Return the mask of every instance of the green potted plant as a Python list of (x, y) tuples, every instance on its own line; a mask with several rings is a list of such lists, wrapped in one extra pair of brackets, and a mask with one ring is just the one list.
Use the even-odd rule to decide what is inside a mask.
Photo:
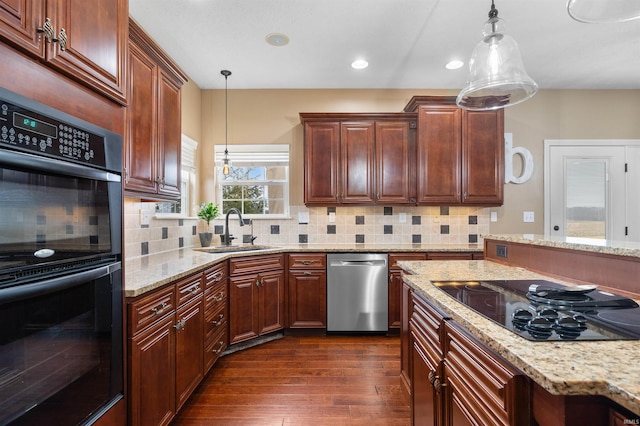
[(206, 203), (207, 202), (200, 204), (199, 209), (197, 214), (198, 218), (206, 222), (207, 224), (207, 232), (200, 232), (199, 234), (200, 242), (202, 247), (206, 247), (210, 246), (213, 234), (210, 231), (210, 221), (214, 219), (218, 216), (219, 212), (218, 206), (212, 202)]

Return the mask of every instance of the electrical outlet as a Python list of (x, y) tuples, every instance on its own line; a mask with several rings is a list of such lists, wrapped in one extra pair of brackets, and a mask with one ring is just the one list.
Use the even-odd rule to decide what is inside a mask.
[(301, 224), (308, 224), (309, 222), (309, 212), (299, 212), (298, 215), (298, 223)]
[(336, 221), (336, 213), (334, 212), (330, 212), (328, 215), (328, 222), (331, 223), (335, 223)]
[(142, 226), (151, 224), (150, 223), (150, 221), (152, 214), (151, 212), (145, 209), (140, 209), (140, 225)]
[(498, 257), (507, 258), (507, 246), (499, 245), (497, 245), (496, 248), (496, 256)]
[(399, 213), (399, 223), (406, 223), (406, 213)]
[(492, 222), (496, 222), (498, 221), (497, 212), (493, 211), (490, 214), (490, 221)]
[(527, 211), (523, 212), (523, 222), (534, 222), (534, 212), (532, 211)]

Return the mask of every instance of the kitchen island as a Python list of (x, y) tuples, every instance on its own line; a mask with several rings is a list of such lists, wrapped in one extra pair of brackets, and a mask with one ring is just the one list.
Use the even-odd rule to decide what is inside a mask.
[[(609, 243), (599, 245), (540, 237), (504, 236), (485, 236), (485, 260), (477, 261), (418, 262), (412, 261), (400, 262), (399, 266), (407, 273), (402, 276), (406, 285), (440, 311), (445, 317), (459, 324), (474, 337), (509, 364), (529, 377), (539, 392), (552, 396), (599, 396), (614, 402), (636, 416), (621, 415), (620, 424), (640, 421), (640, 368), (636, 361), (640, 348), (640, 340), (576, 341), (531, 341), (515, 334), (464, 305), (433, 284), (440, 281), (520, 280), (539, 279), (570, 285), (586, 283), (585, 276), (598, 277), (605, 275), (597, 269), (613, 261), (622, 273), (608, 272), (619, 277), (608, 282), (610, 290), (621, 290), (636, 300), (640, 299), (631, 287), (621, 283), (621, 277), (636, 269), (640, 253), (633, 244), (618, 245)], [(578, 264), (582, 266), (575, 276), (563, 277), (557, 273), (565, 270), (543, 255), (545, 263), (535, 262), (541, 257), (536, 248), (552, 250), (553, 257), (562, 260), (571, 259), (573, 269)], [(507, 244), (507, 257), (496, 256), (496, 247)], [(549, 409), (534, 403), (532, 410), (533, 415)], [(531, 249), (536, 255), (534, 259), (528, 258)], [(521, 259), (525, 267), (516, 266)]]

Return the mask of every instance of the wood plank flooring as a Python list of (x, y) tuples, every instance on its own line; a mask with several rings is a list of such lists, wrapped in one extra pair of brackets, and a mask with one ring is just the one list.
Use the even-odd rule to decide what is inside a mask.
[(402, 388), (400, 380), (400, 342), (398, 337), (372, 336), (318, 336), (310, 337), (286, 336), (280, 339), (222, 357), (216, 364), (173, 421), (172, 426), (215, 425), (287, 425), (319, 426), (366, 425), (405, 426), (410, 424), (409, 398)]

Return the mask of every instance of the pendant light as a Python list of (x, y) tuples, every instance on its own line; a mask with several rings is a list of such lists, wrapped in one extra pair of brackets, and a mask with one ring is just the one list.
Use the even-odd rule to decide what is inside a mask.
[(457, 105), (461, 108), (469, 110), (492, 110), (514, 105), (524, 101), (534, 96), (538, 89), (538, 85), (534, 82), (524, 69), (517, 43), (513, 38), (504, 32), (504, 21), (498, 17), (498, 13), (493, 0), (488, 14), (489, 18), (484, 27), (483, 38), (476, 46), (472, 54), (469, 64), (469, 79), (467, 85), (459, 94), (456, 100)]
[(227, 81), (228, 77), (232, 74), (230, 70), (221, 70), (220, 72), (225, 78), (225, 148), (223, 162), (223, 175), (225, 176), (229, 175), (230, 170), (228, 154), (228, 86)]
[(640, 1), (636, 0), (569, 0), (567, 4), (567, 11), (572, 18), (577, 21), (587, 23), (611, 23), (628, 21), (640, 18)]

